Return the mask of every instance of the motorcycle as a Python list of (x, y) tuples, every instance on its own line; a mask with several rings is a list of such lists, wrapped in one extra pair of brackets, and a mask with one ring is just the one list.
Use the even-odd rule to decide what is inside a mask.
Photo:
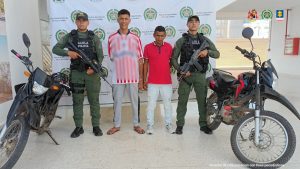
[(240, 161), (252, 168), (277, 168), (288, 162), (295, 150), (296, 146), (296, 137), (292, 126), (285, 118), (278, 114), (264, 109), (265, 102), (269, 99), (278, 102), (286, 107), (300, 120), (300, 115), (293, 105), (281, 94), (274, 90), (272, 86), (275, 78), (279, 78), (275, 68), (272, 64), (270, 59), (262, 63), (260, 57), (253, 52), (253, 45), (251, 39), (254, 31), (250, 28), (245, 28), (242, 32), (243, 37), (250, 40), (252, 48), (250, 52), (237, 46), (235, 47), (245, 57), (253, 62), (253, 66), (254, 72), (244, 72), (239, 74), (237, 79), (229, 72), (215, 68), (212, 77), (208, 78), (209, 88), (214, 92), (207, 98), (207, 124), (210, 129), (216, 130), (222, 122), (228, 125), (234, 125), (231, 134), (231, 146), (234, 153)]
[(7, 116), (6, 121), (0, 132), (0, 169), (12, 168), (20, 157), (25, 147), (31, 130), (40, 134), (47, 133), (57, 146), (58, 145), (57, 141), (53, 137), (49, 127), (52, 121), (55, 117), (62, 118), (55, 115), (58, 105), (60, 99), (65, 90), (66, 90), (70, 96), (70, 88), (68, 85), (68, 75), (60, 72), (48, 75), (38, 67), (35, 70), (30, 59), (31, 54), (29, 50), (30, 45), (30, 41), (27, 35), (24, 32), (23, 37), (23, 41), (28, 50), (28, 56), (22, 56), (14, 50), (10, 51), (17, 56), (26, 67), (28, 71), (23, 73), (28, 76), (28, 82), (16, 85), (15, 88), (16, 95)]

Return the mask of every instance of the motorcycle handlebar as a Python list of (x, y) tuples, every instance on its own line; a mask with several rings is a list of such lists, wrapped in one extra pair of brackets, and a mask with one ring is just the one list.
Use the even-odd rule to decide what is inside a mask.
[(13, 49), (12, 48), (11, 52), (20, 59), (23, 57)]
[(245, 55), (243, 56), (251, 60), (255, 58), (256, 56), (256, 54), (255, 53), (251, 51), (250, 53), (245, 49), (243, 49), (238, 46), (237, 46), (234, 48), (241, 52), (241, 54)]
[(244, 54), (248, 51), (244, 49), (243, 49), (238, 46), (237, 46), (234, 48), (238, 50), (243, 54)]
[(31, 60), (30, 61), (29, 57), (23, 56), (18, 53), (13, 49), (11, 51), (13, 54), (19, 58), (29, 71), (30, 72), (34, 71), (33, 70), (33, 68)]

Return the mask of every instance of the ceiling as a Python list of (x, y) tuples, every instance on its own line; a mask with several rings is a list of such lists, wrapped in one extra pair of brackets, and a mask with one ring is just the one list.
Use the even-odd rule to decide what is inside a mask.
[(269, 9), (273, 10), (280, 9), (291, 9), (296, 6), (300, 6), (300, 0), (236, 0), (236, 1), (221, 9), (217, 12), (243, 12), (247, 11), (251, 9), (255, 9), (259, 11), (261, 11), (265, 9)]

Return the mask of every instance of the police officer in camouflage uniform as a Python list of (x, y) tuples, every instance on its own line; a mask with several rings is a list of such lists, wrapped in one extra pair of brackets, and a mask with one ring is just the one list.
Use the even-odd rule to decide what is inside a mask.
[[(73, 108), (74, 114), (73, 118), (76, 126), (75, 130), (72, 132), (71, 137), (75, 138), (79, 136), (85, 132), (82, 127), (83, 121), (83, 112), (84, 90), (86, 89), (87, 93), (87, 97), (90, 105), (90, 110), (92, 118), (93, 133), (97, 136), (101, 136), (103, 135), (102, 131), (99, 126), (100, 116), (99, 94), (101, 82), (100, 78), (93, 70), (90, 66), (86, 64), (79, 58), (79, 54), (69, 47), (68, 42), (70, 41), (76, 46), (84, 52), (90, 59), (95, 60), (100, 63), (102, 63), (103, 57), (102, 45), (98, 37), (94, 35), (93, 31), (89, 31), (87, 28), (89, 24), (88, 16), (85, 12), (81, 12), (76, 15), (76, 20), (77, 30), (73, 30), (69, 33), (64, 36), (53, 48), (53, 53), (60, 56), (69, 56), (71, 61), (70, 69), (71, 69), (70, 81), (70, 85), (72, 89)], [(66, 51), (65, 48), (70, 48)]]
[[(207, 134), (212, 134), (212, 130), (207, 127), (206, 118), (206, 101), (207, 91), (206, 72), (208, 68), (209, 57), (218, 58), (220, 54), (213, 43), (209, 39), (198, 32), (200, 21), (198, 16), (193, 15), (188, 18), (187, 25), (188, 29), (188, 33), (184, 33), (180, 39), (176, 41), (173, 51), (171, 62), (174, 67), (178, 72), (178, 76), (184, 73), (179, 69), (185, 63), (189, 62), (195, 50), (199, 49), (203, 41), (206, 41), (209, 45), (209, 47), (199, 53), (199, 58), (198, 62), (202, 65), (203, 70), (197, 70), (196, 67), (192, 67), (184, 76), (179, 85), (178, 92), (179, 98), (178, 96), (177, 118), (176, 124), (177, 126), (175, 133), (178, 134), (182, 134), (182, 130), (185, 122), (185, 117), (187, 109), (187, 105), (190, 92), (192, 86), (194, 88), (198, 105), (200, 130)], [(178, 65), (178, 59), (180, 55), (180, 62)]]

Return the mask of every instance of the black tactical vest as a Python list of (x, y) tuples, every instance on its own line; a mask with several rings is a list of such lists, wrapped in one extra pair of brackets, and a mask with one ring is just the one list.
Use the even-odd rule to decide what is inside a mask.
[[(186, 63), (188, 63), (191, 59), (191, 57), (196, 50), (200, 48), (201, 44), (205, 39), (204, 40), (203, 34), (200, 34), (198, 33), (196, 38), (192, 38), (188, 33), (185, 33), (181, 36), (184, 38), (184, 42), (181, 48), (180, 65), (181, 66), (182, 66)], [(204, 73), (208, 70), (209, 57), (206, 57), (204, 58), (199, 59), (199, 64), (201, 64), (203, 68), (204, 69), (199, 72)], [(195, 66), (190, 69), (190, 72), (193, 72), (198, 71)]]
[[(91, 60), (95, 60), (98, 61), (95, 44), (93, 41), (94, 35), (93, 31), (88, 31), (88, 37), (86, 38), (80, 38), (79, 39), (77, 30), (72, 30), (70, 34), (70, 36), (72, 43), (85, 53)], [(84, 63), (81, 59), (82, 58), (78, 58), (76, 59), (71, 59), (71, 63), (70, 68), (72, 70), (77, 70), (81, 72), (87, 70), (89, 66), (89, 65)], [(69, 48), (69, 50), (71, 50), (72, 51), (74, 49)]]

